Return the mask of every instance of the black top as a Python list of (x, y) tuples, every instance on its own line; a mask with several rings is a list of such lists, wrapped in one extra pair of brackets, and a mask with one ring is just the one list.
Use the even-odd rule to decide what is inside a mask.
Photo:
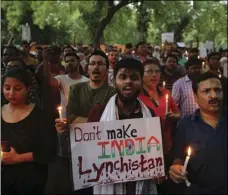
[(211, 126), (204, 122), (200, 114), (199, 108), (194, 114), (181, 120), (178, 125), (178, 129), (176, 137), (174, 144), (174, 153), (174, 159), (180, 159), (184, 161), (186, 155), (187, 147), (190, 146), (192, 150), (192, 152), (187, 169), (188, 173), (188, 178), (192, 185), (186, 189), (186, 193), (193, 194), (227, 194), (227, 119), (222, 116), (216, 128), (212, 128)]
[(24, 153), (32, 152), (34, 160), (33, 162), (28, 162), (19, 164), (9, 165), (2, 165), (2, 181), (5, 186), (10, 185), (14, 185), (9, 188), (16, 188), (21, 182), (30, 185), (35, 182), (39, 181), (38, 183), (45, 182), (47, 175), (47, 163), (51, 161), (53, 156), (56, 154), (56, 145), (57, 141), (56, 132), (53, 125), (50, 120), (46, 117), (44, 112), (36, 108), (34, 108), (30, 114), (24, 119), (18, 122), (14, 123), (7, 123), (1, 117), (1, 141), (7, 141), (9, 145), (15, 149), (17, 153), (21, 154)]

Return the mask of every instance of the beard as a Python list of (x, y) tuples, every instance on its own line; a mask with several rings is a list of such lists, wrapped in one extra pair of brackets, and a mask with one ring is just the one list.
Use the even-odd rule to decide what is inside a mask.
[(140, 93), (140, 90), (136, 90), (134, 94), (131, 96), (127, 96), (129, 97), (124, 96), (121, 92), (122, 91), (116, 88), (116, 90), (118, 97), (123, 104), (127, 105), (131, 104), (135, 101), (136, 101), (137, 98)]

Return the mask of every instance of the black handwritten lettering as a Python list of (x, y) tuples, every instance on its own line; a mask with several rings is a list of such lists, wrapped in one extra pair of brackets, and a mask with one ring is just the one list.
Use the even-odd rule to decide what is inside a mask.
[(115, 130), (107, 130), (108, 138), (109, 139), (116, 139), (116, 135)]
[[(114, 167), (113, 162), (109, 161), (107, 162), (106, 163), (106, 172), (113, 173), (113, 169)], [(110, 166), (110, 171), (109, 169)]]
[(130, 123), (125, 131), (125, 125), (123, 125), (123, 130), (124, 134), (123, 138), (125, 139), (127, 136), (129, 138), (130, 137), (127, 133), (128, 129), (129, 129), (131, 125)]
[(79, 165), (79, 174), (82, 175), (91, 173), (93, 171), (91, 169), (85, 170), (87, 171), (82, 171), (82, 156), (80, 156), (78, 157)]
[(159, 158), (155, 158), (157, 168), (159, 165), (159, 167), (163, 165), (163, 162), (161, 157), (157, 157)]
[(116, 165), (120, 163), (119, 162), (119, 160), (114, 163), (114, 168), (115, 170), (119, 170), (119, 164), (118, 166)]
[(146, 161), (144, 155), (139, 156), (141, 157), (140, 166), (141, 164), (141, 172), (143, 172), (147, 170), (148, 168), (149, 167), (145, 167), (143, 166), (147, 163), (147, 159)]
[(138, 169), (139, 167), (138, 160), (137, 160), (133, 162), (132, 165), (132, 169), (133, 171)]
[(123, 161), (123, 157), (121, 157), (121, 163), (120, 167), (121, 165), (120, 171), (123, 172), (124, 171), (124, 167), (125, 167), (125, 171), (128, 172), (128, 164)]
[[(82, 140), (82, 132), (81, 128), (76, 127), (74, 128), (75, 138), (75, 142), (78, 142)], [(77, 136), (78, 134), (77, 133), (77, 129), (80, 133), (80, 140)]]
[(95, 182), (99, 181), (101, 174), (105, 166), (105, 162), (103, 163), (102, 164), (99, 169), (98, 167), (97, 167), (95, 163), (93, 163), (93, 167), (95, 172), (96, 172), (97, 176), (96, 174), (96, 178), (90, 179), (86, 181), (89, 182)]
[(148, 160), (148, 164), (150, 165), (148, 165), (149, 169), (154, 169), (155, 168), (154, 159), (152, 158)]
[(136, 129), (132, 129), (131, 132), (131, 136), (135, 138), (137, 137), (137, 130)]
[(116, 137), (119, 138), (123, 138), (123, 134), (122, 129), (117, 129), (117, 131), (116, 129), (117, 133)]

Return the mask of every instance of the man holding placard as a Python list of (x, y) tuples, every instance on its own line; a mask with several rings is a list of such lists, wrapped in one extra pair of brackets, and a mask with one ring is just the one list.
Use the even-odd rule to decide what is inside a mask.
[[(70, 193), (72, 190), (72, 185), (70, 169), (70, 162), (69, 135), (69, 124), (82, 123), (86, 123), (88, 120), (88, 115), (91, 108), (97, 103), (103, 104), (109, 101), (110, 97), (111, 97), (116, 93), (114, 88), (110, 86), (106, 83), (106, 78), (108, 71), (109, 66), (109, 62), (108, 58), (104, 52), (99, 50), (96, 50), (90, 55), (89, 60), (88, 73), (91, 79), (87, 82), (71, 85), (69, 94), (68, 103), (66, 110), (67, 114), (67, 118), (60, 119), (56, 119), (56, 129), (59, 134), (60, 140), (60, 145), (62, 153), (58, 158), (59, 165), (56, 167), (62, 167), (58, 170), (59, 174), (55, 172), (53, 180), (57, 181), (52, 185), (56, 188), (50, 192), (53, 193)], [(88, 188), (78, 191), (73, 192), (76, 194), (92, 194), (92, 188)]]
[(178, 129), (175, 142), (174, 143), (174, 160), (169, 172), (170, 178), (176, 183), (186, 182), (186, 194), (227, 194), (227, 117), (226, 119), (227, 111), (222, 112), (223, 92), (221, 82), (218, 76), (209, 72), (207, 72), (202, 74), (197, 78), (193, 80), (193, 84), (192, 86), (196, 102), (198, 103), (199, 107), (194, 114), (181, 120), (178, 125)]
[[(123, 59), (118, 62), (114, 68), (114, 83), (118, 94), (113, 96), (106, 105), (96, 105), (91, 111), (89, 115), (89, 122), (100, 121), (113, 121), (126, 119), (141, 118), (153, 117), (155, 115), (153, 111), (147, 107), (137, 98), (142, 88), (142, 80), (144, 71), (141, 62), (137, 60), (128, 58), (130, 59)], [(100, 185), (94, 186), (94, 194), (157, 194), (156, 186), (151, 179), (146, 179), (148, 180), (143, 180), (126, 182), (114, 183), (116, 184)], [(126, 178), (128, 177), (126, 174)]]

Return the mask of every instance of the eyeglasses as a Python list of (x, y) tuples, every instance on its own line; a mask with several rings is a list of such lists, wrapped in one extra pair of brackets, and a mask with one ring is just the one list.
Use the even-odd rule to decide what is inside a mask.
[(150, 75), (154, 74), (152, 73), (158, 74), (161, 72), (158, 70), (153, 70), (149, 69), (151, 70), (145, 70), (144, 72)]
[(91, 62), (89, 62), (90, 67), (91, 66), (93, 66), (97, 65), (99, 67), (106, 66), (106, 64), (104, 62), (100, 61), (97, 62), (93, 61)]

